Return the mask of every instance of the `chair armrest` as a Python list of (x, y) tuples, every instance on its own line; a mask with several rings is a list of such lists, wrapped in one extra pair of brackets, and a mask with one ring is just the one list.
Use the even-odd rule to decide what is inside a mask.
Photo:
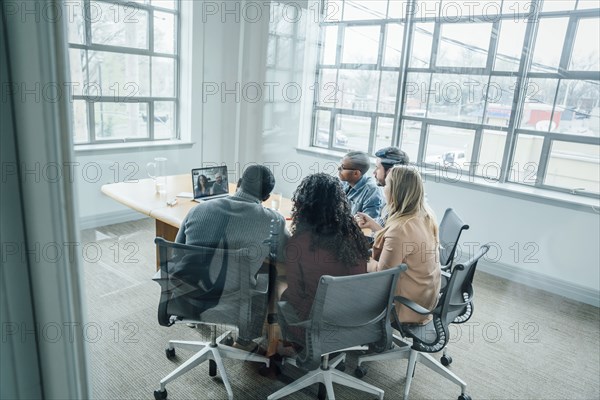
[(302, 327), (306, 328), (310, 326), (310, 320), (306, 320), (302, 321), (300, 319), (297, 315), (295, 309), (286, 301), (278, 301), (278, 307), (279, 313), (277, 317), (283, 319), (284, 324), (289, 326)]
[(400, 296), (396, 296), (395, 295), (394, 300), (408, 307), (415, 312), (422, 315), (426, 315), (431, 314), (431, 311), (404, 297)]

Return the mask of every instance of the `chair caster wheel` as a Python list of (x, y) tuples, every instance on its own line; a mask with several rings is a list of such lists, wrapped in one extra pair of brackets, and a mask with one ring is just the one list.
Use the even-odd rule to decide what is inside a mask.
[(167, 391), (166, 389), (162, 391), (158, 390), (154, 391), (154, 396), (155, 400), (166, 400), (167, 398)]
[(360, 379), (361, 379), (366, 375), (368, 370), (366, 367), (362, 366), (357, 366), (354, 372), (355, 376)]
[(340, 362), (335, 368), (340, 371), (343, 372), (346, 370), (346, 363), (344, 362)]
[(440, 360), (442, 365), (445, 366), (449, 366), (452, 362), (453, 361), (451, 356), (445, 355), (443, 355)]
[(471, 396), (467, 395), (469, 394), (462, 393), (458, 398), (458, 400), (472, 400)]
[(213, 360), (209, 360), (209, 376), (213, 377), (217, 375), (217, 366), (215, 361)]
[(225, 338), (222, 343), (227, 346), (232, 346), (234, 344), (234, 340), (233, 337), (229, 336)]
[(174, 347), (173, 349), (168, 348), (164, 350), (166, 351), (165, 352), (167, 359), (172, 360), (176, 356)]

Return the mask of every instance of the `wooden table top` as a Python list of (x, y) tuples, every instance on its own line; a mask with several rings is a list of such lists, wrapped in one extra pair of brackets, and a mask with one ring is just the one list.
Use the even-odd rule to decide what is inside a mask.
[[(178, 198), (176, 206), (167, 206), (167, 201), (176, 198), (176, 195), (182, 192), (193, 192), (191, 174), (167, 176), (167, 194), (162, 196), (156, 193), (154, 179), (143, 179), (136, 181), (102, 185), (101, 192), (124, 205), (137, 211), (174, 227), (179, 228), (183, 219), (194, 206), (202, 205), (189, 198)], [(282, 198), (279, 212), (287, 218), (291, 215), (292, 203), (290, 199)], [(229, 183), (229, 193), (235, 193), (236, 185)], [(271, 207), (271, 200), (267, 199), (262, 206)]]

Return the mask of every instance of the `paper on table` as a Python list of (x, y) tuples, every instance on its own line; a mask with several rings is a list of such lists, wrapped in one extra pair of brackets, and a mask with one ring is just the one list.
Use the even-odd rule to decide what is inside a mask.
[(193, 193), (189, 192), (182, 192), (178, 194), (177, 193), (176, 197), (185, 198), (193, 198)]

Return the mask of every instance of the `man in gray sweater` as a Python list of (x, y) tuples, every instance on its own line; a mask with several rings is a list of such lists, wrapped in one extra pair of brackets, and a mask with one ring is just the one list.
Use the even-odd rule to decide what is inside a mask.
[(260, 245), (269, 237), (272, 225), (275, 227), (278, 239), (278, 260), (283, 262), (283, 250), (289, 234), (285, 226), (285, 218), (276, 211), (263, 207), (262, 202), (269, 198), (275, 184), (275, 180), (272, 173), (267, 167), (259, 165), (250, 165), (244, 172), (239, 182), (237, 192), (230, 196), (207, 201), (191, 209), (183, 221), (176, 237), (176, 242), (191, 245), (210, 247), (216, 247), (226, 237), (228, 247), (233, 249), (238, 248), (252, 248)]

